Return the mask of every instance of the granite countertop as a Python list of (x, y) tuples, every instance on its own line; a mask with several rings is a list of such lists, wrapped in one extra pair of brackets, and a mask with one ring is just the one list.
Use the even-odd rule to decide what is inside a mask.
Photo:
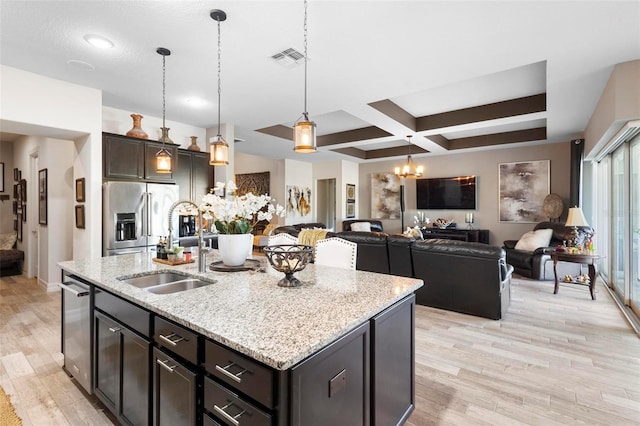
[[(264, 263), (261, 271), (198, 273), (197, 263), (177, 266), (169, 266), (154, 262), (150, 253), (141, 253), (58, 263), (61, 268), (89, 281), (98, 286), (174, 321), (276, 369), (286, 370), (422, 286), (422, 280), (362, 271), (354, 271), (310, 264), (295, 275), (304, 283), (300, 288), (283, 288), (276, 285), (284, 275), (270, 267), (265, 257), (254, 257)], [(177, 293), (162, 295), (151, 293), (121, 281), (118, 277), (163, 270), (180, 271), (217, 282), (210, 285)], [(219, 260), (217, 249), (208, 254), (207, 263)]]

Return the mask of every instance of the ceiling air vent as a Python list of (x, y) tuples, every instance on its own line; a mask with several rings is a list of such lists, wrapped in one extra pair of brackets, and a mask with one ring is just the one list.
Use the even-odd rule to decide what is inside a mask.
[(288, 48), (271, 56), (272, 59), (277, 63), (287, 68), (291, 68), (303, 62), (304, 58), (303, 54), (293, 48)]

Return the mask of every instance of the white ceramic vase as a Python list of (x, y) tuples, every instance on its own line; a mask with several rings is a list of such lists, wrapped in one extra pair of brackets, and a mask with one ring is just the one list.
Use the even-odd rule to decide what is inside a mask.
[(240, 266), (244, 264), (252, 249), (253, 239), (253, 234), (218, 234), (218, 249), (224, 265), (227, 266)]

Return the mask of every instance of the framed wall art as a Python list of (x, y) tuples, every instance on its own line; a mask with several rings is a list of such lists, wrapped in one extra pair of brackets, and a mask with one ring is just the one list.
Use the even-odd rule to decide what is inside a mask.
[(83, 229), (85, 228), (85, 212), (84, 205), (76, 205), (75, 208), (75, 224), (76, 228)]
[(77, 178), (75, 182), (75, 187), (76, 201), (79, 202), (85, 202), (85, 178)]
[(5, 164), (4, 162), (0, 162), (0, 192), (4, 192), (5, 190), (4, 167), (5, 169)]
[(346, 218), (349, 219), (355, 218), (355, 201), (347, 201), (346, 206)]
[(355, 201), (356, 190), (356, 186), (353, 184), (346, 184), (346, 195), (347, 201)]
[(47, 225), (48, 207), (48, 172), (46, 168), (39, 171), (38, 199), (38, 209), (39, 224), (43, 225)]
[(15, 168), (13, 169), (14, 181), (18, 182), (20, 180), (21, 176), (20, 170), (17, 168)]
[(392, 172), (386, 173), (372, 173), (371, 178), (371, 218), (376, 219), (400, 219), (401, 215), (400, 194), (400, 179)]
[(528, 223), (536, 223), (544, 221), (547, 217), (544, 211), (544, 199), (550, 192), (550, 160), (541, 160), (537, 161), (530, 161), (499, 164), (499, 222)]

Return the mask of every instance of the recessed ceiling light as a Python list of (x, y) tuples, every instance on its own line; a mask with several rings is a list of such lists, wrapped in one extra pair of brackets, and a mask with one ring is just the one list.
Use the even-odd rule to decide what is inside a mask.
[(91, 71), (95, 69), (93, 65), (83, 61), (79, 60), (74, 60), (72, 59), (67, 61), (68, 64), (75, 67), (83, 70), (87, 70)]
[(207, 101), (200, 98), (194, 97), (190, 97), (185, 100), (185, 101), (188, 105), (192, 107), (197, 108), (205, 106), (208, 102)]
[(103, 49), (114, 48), (114, 43), (104, 37), (98, 35), (92, 34), (88, 34), (83, 37), (85, 41), (95, 47)]

